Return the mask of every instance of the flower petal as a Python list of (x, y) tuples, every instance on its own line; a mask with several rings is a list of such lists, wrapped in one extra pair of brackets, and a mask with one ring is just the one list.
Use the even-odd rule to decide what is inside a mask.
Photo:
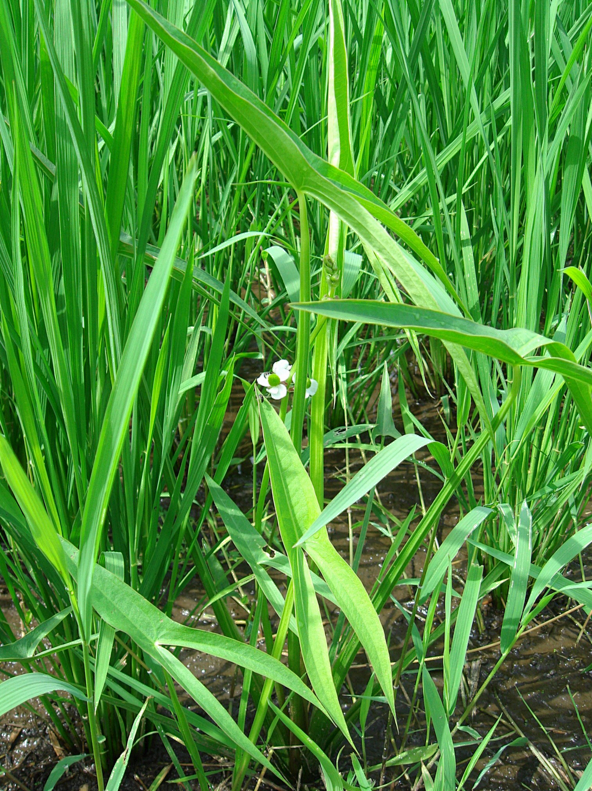
[(268, 388), (268, 391), (273, 399), (277, 400), (281, 400), (286, 396), (287, 392), (287, 388), (284, 384), (280, 384), (274, 387)]
[(256, 380), (258, 384), (264, 387), (268, 387), (268, 381), (269, 373), (262, 373)]
[(279, 377), (282, 382), (288, 379), (292, 367), (287, 360), (283, 359), (278, 361), (273, 364), (273, 372)]
[(310, 384), (306, 390), (306, 395), (307, 397), (315, 395), (317, 391), (318, 387), (318, 382), (314, 379), (311, 378), (310, 383)]

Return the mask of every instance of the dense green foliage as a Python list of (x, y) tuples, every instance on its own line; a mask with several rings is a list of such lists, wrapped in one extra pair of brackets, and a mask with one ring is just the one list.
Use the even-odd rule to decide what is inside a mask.
[[(20, 640), (0, 617), (0, 663), (20, 662), (29, 672), (0, 684), (0, 714), (41, 694), (49, 717), (72, 753), (93, 753), (99, 790), (117, 791), (135, 741), (155, 729), (172, 756), (171, 737), (186, 743), (201, 791), (209, 785), (202, 754), (233, 756), (232, 791), (242, 789), (253, 769), (293, 780), (303, 768), (321, 772), (327, 787), (368, 788), (365, 731), (371, 701), (383, 702), (400, 728), (381, 772), (440, 791), (463, 788), (491, 749), (495, 733), (462, 729), (481, 694), (535, 616), (559, 593), (592, 610), (590, 585), (570, 582), (560, 572), (592, 542), (583, 517), (592, 466), (590, 219), (592, 212), (590, 42), (592, 6), (587, 2), (345, 0), (151, 0), (0, 0), (0, 569), (26, 633)], [(481, 600), (492, 593), (504, 609), (498, 663), (470, 701), (460, 694), (468, 644)], [(442, 482), (437, 496), (401, 522), (374, 497), (377, 484), (400, 464), (426, 467)], [(178, 659), (184, 647), (236, 664), (242, 682), (239, 711), (231, 712)], [(172, 621), (174, 601), (196, 577), (217, 623), (213, 633)], [(328, 503), (325, 494), (325, 448), (336, 444), (363, 455), (365, 464)], [(379, 618), (400, 584), (415, 586), (402, 650), (391, 651)], [(413, 415), (407, 398), (420, 384), (444, 405), (446, 443), (436, 441)], [(392, 543), (369, 591), (356, 576), (368, 532), (377, 522)], [(253, 453), (252, 509), (243, 514), (224, 488), (246, 445)], [(363, 517), (349, 528), (360, 539), (347, 560), (333, 548), (326, 526), (361, 500)], [(345, 710), (342, 690), (360, 647), (374, 672)], [(293, 367), (258, 385), (243, 376), (248, 357), (266, 370), (282, 358)], [(440, 545), (436, 539), (442, 512), (456, 497), (460, 520)], [(408, 717), (397, 713), (401, 674), (410, 675), (415, 687)], [(59, 691), (70, 693), (85, 726), (84, 741), (76, 744), (76, 727)], [(453, 589), (452, 563), (461, 549), (467, 558), (463, 589)], [(402, 426), (392, 422), (391, 377), (397, 374)], [(419, 580), (407, 580), (406, 568), (421, 550), (427, 558)], [(589, 789), (592, 767), (579, 778), (564, 764), (571, 788)], [(416, 713), (425, 727), (423, 747), (409, 746)], [(457, 767), (457, 747), (471, 733), (469, 765)], [(441, 673), (425, 660), (434, 645), (444, 646)], [(352, 755), (349, 775), (335, 768), (343, 744)], [(247, 612), (244, 629), (232, 616), (233, 596)], [(242, 401), (228, 428), (230, 397)], [(443, 600), (445, 617), (438, 625), (435, 610)], [(200, 707), (183, 705), (180, 688)]]

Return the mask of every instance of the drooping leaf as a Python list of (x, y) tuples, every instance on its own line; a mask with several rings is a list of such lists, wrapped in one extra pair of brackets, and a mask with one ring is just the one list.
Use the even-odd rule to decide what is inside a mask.
[(66, 692), (83, 701), (87, 699), (80, 689), (56, 677), (41, 673), (31, 673), (10, 678), (0, 684), (0, 716), (33, 698), (59, 691)]

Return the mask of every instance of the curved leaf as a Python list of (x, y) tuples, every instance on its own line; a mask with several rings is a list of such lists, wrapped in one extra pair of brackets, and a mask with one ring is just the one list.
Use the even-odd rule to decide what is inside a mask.
[(64, 691), (83, 701), (87, 700), (86, 696), (76, 687), (55, 677), (40, 673), (31, 673), (10, 678), (0, 684), (0, 716), (33, 698), (59, 691)]

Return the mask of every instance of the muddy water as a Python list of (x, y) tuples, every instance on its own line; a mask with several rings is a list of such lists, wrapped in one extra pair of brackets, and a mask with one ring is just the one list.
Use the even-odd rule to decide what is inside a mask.
[[(470, 787), (495, 750), (523, 735), (528, 744), (507, 748), (499, 762), (487, 774), (477, 788), (496, 791), (519, 787), (548, 789), (564, 786), (571, 789), (592, 754), (583, 731), (592, 732), (592, 696), (591, 673), (582, 671), (592, 662), (591, 638), (581, 610), (565, 615), (566, 600), (559, 600), (541, 614), (534, 626), (559, 618), (531, 632), (514, 650), (486, 690), (467, 725), (484, 735), (501, 715), (493, 744), (471, 777)], [(4, 766), (16, 765), (34, 753), (48, 763), (59, 756), (42, 727), (34, 724), (29, 715), (14, 711), (0, 722), (0, 755), (8, 753)], [(463, 695), (469, 701), (499, 658), (499, 636), (502, 614), (490, 603), (481, 606), (482, 630), (475, 628), (471, 640)], [(240, 678), (231, 664), (205, 655), (187, 651), (180, 654), (183, 661), (212, 692), (236, 713), (240, 696)], [(419, 514), (422, 505), (414, 466), (405, 462), (377, 486), (382, 505), (399, 520), (404, 520), (415, 505)], [(342, 487), (346, 474), (352, 475), (364, 464), (359, 451), (336, 448), (326, 452), (327, 496), (332, 498)], [(370, 524), (358, 574), (370, 590), (390, 546), (390, 538)], [(192, 616), (205, 591), (195, 579), (177, 599), (172, 617), (200, 628), (217, 629), (211, 609)], [(246, 441), (237, 452), (244, 460), (226, 481), (227, 491), (246, 512), (252, 505), (251, 445)], [(405, 619), (393, 603), (387, 606), (381, 616), (390, 640), (393, 661), (398, 658), (406, 630)], [(372, 708), (368, 728), (368, 760), (380, 761), (385, 739), (386, 711)], [(414, 413), (436, 439), (446, 439), (437, 402), (415, 402)], [(357, 531), (351, 532), (347, 516), (330, 527), (333, 544), (348, 559), (357, 547)], [(439, 491), (439, 479), (419, 469), (423, 504), (427, 507)], [(362, 653), (349, 676), (355, 692), (361, 692), (369, 676)], [(453, 500), (442, 515), (440, 540), (458, 519), (458, 508)], [(413, 695), (413, 677), (405, 676), (399, 698), (403, 723), (408, 709), (404, 697)], [(431, 653), (429, 666), (436, 683), (440, 685), (439, 645)], [(405, 575), (416, 578), (421, 573), (424, 555), (420, 550)], [(239, 625), (247, 615), (240, 602), (228, 598), (229, 606)], [(389, 771), (385, 776), (393, 789), (409, 788), (408, 782)], [(402, 604), (411, 601), (412, 592), (409, 586), (401, 585), (393, 593)], [(231, 425), (240, 403), (237, 391), (226, 421)], [(16, 615), (5, 598), (1, 605), (16, 628)], [(420, 727), (410, 738), (410, 745), (424, 743)], [(354, 508), (349, 516), (354, 524), (362, 516), (362, 512)], [(253, 585), (246, 585), (243, 592), (249, 599), (253, 595)], [(592, 574), (592, 567), (589, 563), (584, 570), (588, 579)], [(395, 402), (395, 423), (402, 429)], [(429, 463), (428, 452), (416, 456)], [(474, 747), (466, 751), (466, 760), (474, 751)], [(457, 570), (462, 578), (462, 558)], [(565, 770), (556, 749), (567, 766)], [(583, 727), (579, 725), (576, 705)]]

